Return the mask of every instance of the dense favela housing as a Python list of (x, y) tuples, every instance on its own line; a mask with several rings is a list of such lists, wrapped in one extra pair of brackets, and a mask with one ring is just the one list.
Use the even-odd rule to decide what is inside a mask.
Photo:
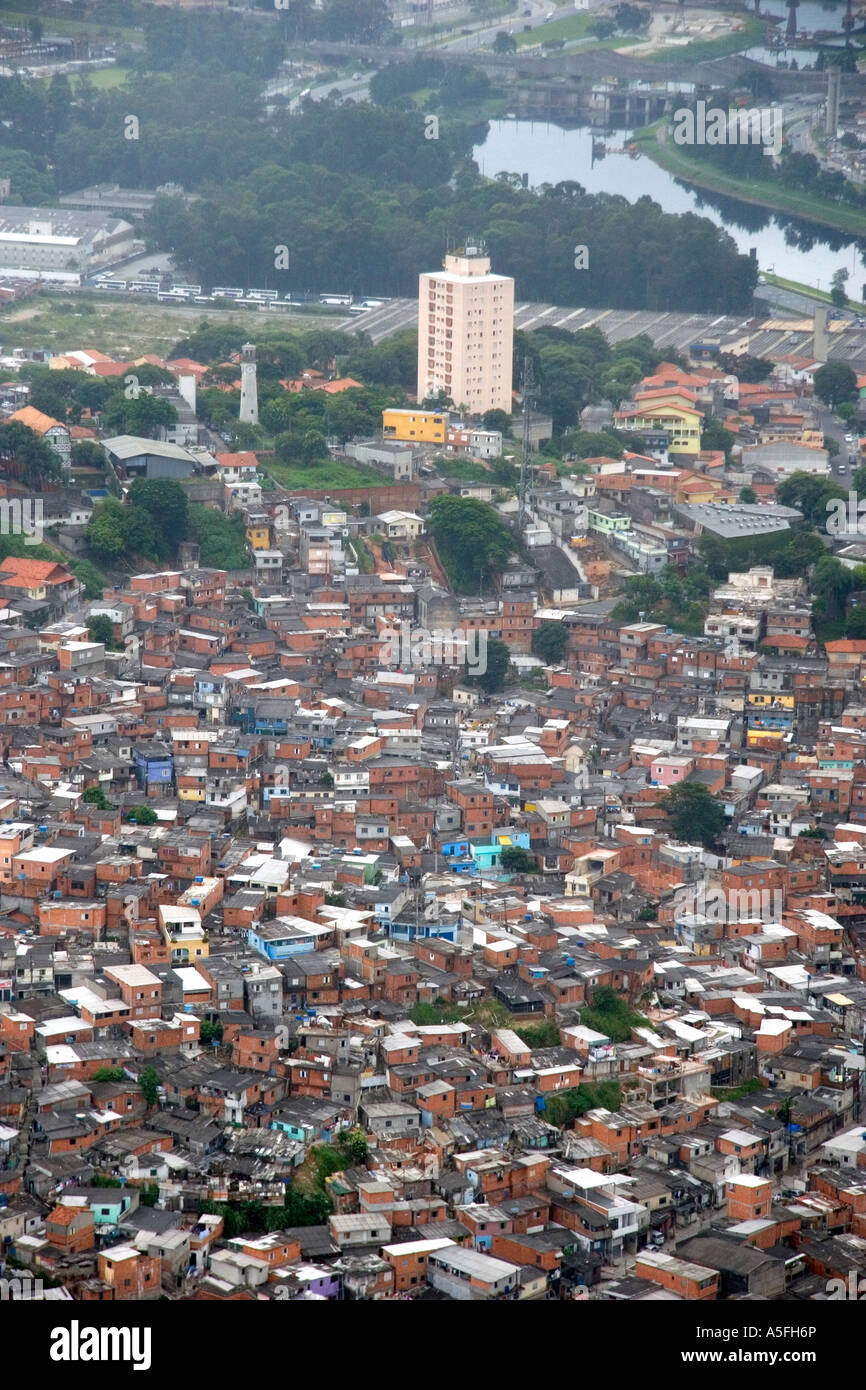
[[(641, 449), (562, 462), (533, 451), (516, 497), (491, 471), (506, 445), (499, 429), (420, 407), (385, 410), (382, 431), (341, 451), (380, 468), (377, 486), (316, 491), (268, 485), (258, 456), (123, 434), (99, 440), (127, 507), (190, 501), (241, 528), (242, 569), (205, 565), (196, 540), (179, 540), (166, 567), (123, 573), (95, 594), (74, 557), (93, 534), (94, 497), (74, 471), (38, 498), (57, 558), (31, 558), (26, 543), (0, 562), (0, 1232), (5, 1270), (57, 1300), (644, 1300), (809, 1299), (866, 1268), (866, 1139), (861, 1118), (866, 981), (866, 639), (818, 633), (814, 558), (799, 566), (790, 547), (811, 543), (807, 492), (826, 479), (827, 459), (811, 433), (810, 391), (781, 368), (754, 396), (797, 426), (787, 449), (741, 435), (735, 458), (701, 447), (700, 421), (731, 375), (661, 363), (608, 427), (640, 432)], [(469, 593), (461, 516), (506, 537)], [(40, 413), (13, 399), (21, 428), (60, 438), (67, 426)], [(5, 500), (26, 509), (11, 465)], [(177, 363), (183, 385), (201, 364)]]

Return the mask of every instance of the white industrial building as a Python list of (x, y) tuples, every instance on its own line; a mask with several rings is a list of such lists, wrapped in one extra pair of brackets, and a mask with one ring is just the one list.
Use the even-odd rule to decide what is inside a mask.
[(4, 205), (0, 209), (0, 276), (23, 277), (76, 287), (97, 268), (119, 261), (134, 251), (134, 229), (129, 222), (104, 213)]

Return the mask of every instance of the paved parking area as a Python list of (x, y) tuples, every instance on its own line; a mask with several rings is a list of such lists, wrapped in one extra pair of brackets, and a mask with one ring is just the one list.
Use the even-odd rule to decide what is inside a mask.
[[(703, 339), (736, 345), (758, 356), (812, 355), (812, 326), (809, 318), (763, 317), (759, 319), (743, 315), (710, 315), (555, 306), (538, 303), (521, 303), (515, 306), (515, 328), (529, 330), (552, 326), (576, 332), (593, 326), (599, 327), (611, 343), (644, 333), (659, 347), (683, 349)], [(392, 300), (381, 308), (342, 321), (336, 326), (350, 332), (366, 331), (375, 344), (401, 329), (417, 325), (417, 300)], [(866, 328), (851, 327), (848, 323), (831, 323), (830, 330), (834, 357), (856, 364), (866, 363)]]

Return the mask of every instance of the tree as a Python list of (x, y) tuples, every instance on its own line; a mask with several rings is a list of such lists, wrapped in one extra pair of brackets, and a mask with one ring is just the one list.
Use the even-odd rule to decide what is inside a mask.
[(92, 1078), (96, 1082), (120, 1082), (127, 1078), (123, 1068), (119, 1066), (116, 1067), (106, 1066), (97, 1069)]
[(534, 874), (540, 872), (534, 855), (524, 848), (517, 846), (507, 846), (502, 849), (500, 857), (500, 865), (505, 871), (521, 874)]
[(128, 817), (133, 823), (144, 826), (151, 825), (158, 821), (158, 814), (150, 808), (144, 805), (141, 805), (132, 809)]
[(192, 537), (199, 542), (201, 564), (229, 570), (243, 569), (247, 562), (247, 546), (244, 519), (239, 514), (227, 518), (221, 513), (200, 504), (192, 504), (189, 509), (189, 530)]
[(204, 1019), (200, 1025), (200, 1040), (203, 1045), (211, 1045), (215, 1042), (221, 1042), (223, 1037), (224, 1030), (221, 1022), (212, 1020)]
[(502, 689), (510, 663), (510, 650), (506, 644), (497, 638), (490, 638), (487, 643), (486, 656), (486, 668), (480, 675), (474, 676), (469, 675), (467, 666), (467, 680), (480, 685), (487, 695)]
[(819, 624), (839, 622), (844, 616), (847, 598), (857, 582), (853, 571), (834, 557), (824, 553), (815, 566), (811, 582), (811, 590), (813, 598), (813, 618)]
[(495, 37), (493, 47), (495, 53), (500, 54), (506, 54), (515, 52), (517, 46), (516, 41), (513, 36), (503, 30), (499, 30)]
[(533, 634), (531, 646), (533, 653), (543, 658), (547, 665), (556, 665), (562, 662), (566, 651), (568, 636), (567, 631), (562, 622), (553, 620), (545, 620)]
[(510, 434), (512, 427), (512, 416), (500, 409), (491, 409), (482, 414), (482, 424), (485, 430), (498, 430), (504, 435)]
[(139, 1087), (148, 1108), (153, 1108), (158, 1104), (159, 1098), (160, 1077), (154, 1066), (146, 1066), (139, 1074), (138, 1079)]
[(830, 511), (828, 504), (835, 499), (847, 502), (847, 490), (831, 480), (822, 478), (797, 470), (779, 484), (776, 490), (776, 500), (783, 505), (798, 509), (812, 526), (822, 530), (826, 528), (828, 516)]
[(833, 360), (822, 365), (814, 374), (814, 387), (816, 395), (823, 403), (834, 407), (846, 400), (853, 400), (857, 392), (857, 378), (853, 369), (844, 362)]
[(349, 1130), (341, 1132), (338, 1138), (338, 1144), (344, 1155), (352, 1165), (363, 1164), (367, 1159), (368, 1144), (366, 1135), (362, 1129), (354, 1128)]
[(702, 450), (719, 450), (724, 452), (726, 461), (730, 461), (732, 447), (735, 442), (736, 436), (721, 424), (721, 422), (711, 415), (707, 415), (703, 424), (700, 441)]
[(835, 307), (840, 308), (845, 306), (847, 298), (845, 287), (849, 274), (848, 270), (844, 268), (839, 268), (833, 274), (831, 278), (831, 289), (830, 291), (831, 301)]
[(113, 644), (113, 625), (110, 617), (106, 614), (94, 614), (88, 621), (88, 634), (91, 641), (103, 643), (107, 648)]
[(86, 539), (88, 545), (97, 559), (110, 563), (117, 560), (124, 554), (126, 547), (124, 528), (123, 507), (116, 499), (110, 498), (95, 510), (86, 530)]
[(47, 483), (55, 483), (63, 480), (64, 472), (59, 456), (41, 436), (18, 421), (11, 421), (0, 425), (0, 459), (12, 461), (21, 482), (39, 489)]
[(106, 464), (106, 456), (102, 445), (95, 440), (86, 439), (74, 442), (71, 447), (71, 464), (73, 469), (93, 468), (104, 471)]
[(631, 1009), (626, 999), (609, 986), (601, 986), (594, 991), (590, 1005), (581, 1010), (581, 1021), (584, 1025), (601, 1032), (615, 1042), (629, 1041), (633, 1027), (644, 1025), (646, 1021), (642, 1016)]
[(165, 538), (170, 549), (174, 551), (178, 543), (186, 538), (188, 525), (188, 496), (179, 483), (171, 479), (153, 479), (135, 478), (129, 489), (129, 503), (146, 511)]
[(845, 632), (846, 638), (857, 640), (866, 639), (866, 605), (858, 604), (850, 609), (846, 619)]
[(719, 355), (719, 364), (723, 371), (736, 376), (740, 382), (753, 383), (758, 383), (767, 379), (773, 371), (774, 363), (769, 359), (754, 356), (748, 353), (738, 354), (724, 352)]
[(746, 504), (755, 504), (758, 500), (757, 492), (750, 486), (745, 486), (741, 488), (738, 497), (738, 502)]
[[(597, 1085), (581, 1083), (578, 1087), (552, 1095), (546, 1098), (544, 1114), (547, 1122), (561, 1129), (573, 1127), (575, 1120), (595, 1108), (601, 1108), (617, 1111), (622, 1103), (622, 1092), (617, 1082), (603, 1082)], [(626, 1039), (630, 1038), (630, 1031)]]
[(98, 809), (104, 811), (112, 809), (112, 806), (106, 797), (101, 787), (97, 786), (88, 787), (83, 794), (82, 801), (89, 805), (93, 805)]
[(141, 390), (137, 396), (128, 399), (123, 391), (117, 392), (107, 401), (103, 415), (103, 426), (107, 431), (148, 438), (158, 438), (162, 430), (177, 421), (178, 417), (175, 407), (167, 398), (152, 395), (148, 390)]
[(725, 825), (725, 814), (721, 805), (702, 783), (685, 781), (675, 785), (659, 799), (659, 803), (671, 817), (677, 837), (689, 843), (697, 841), (706, 846), (714, 844)]
[(503, 569), (515, 546), (514, 538), (502, 524), (493, 508), (477, 499), (445, 495), (434, 498), (430, 513), (430, 528), (443, 562), (456, 589), (461, 592), (478, 591), (479, 581)]
[(310, 466), (328, 459), (327, 442), (325, 436), (319, 430), (311, 429), (304, 433), (301, 448), (301, 456), (303, 464)]

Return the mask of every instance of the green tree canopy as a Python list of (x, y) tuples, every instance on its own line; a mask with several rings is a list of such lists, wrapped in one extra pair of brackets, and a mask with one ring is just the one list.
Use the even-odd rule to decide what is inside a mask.
[(702, 783), (685, 781), (673, 786), (659, 799), (659, 803), (671, 818), (676, 836), (689, 843), (697, 841), (706, 846), (713, 844), (718, 838), (726, 823), (723, 807)]
[(89, 805), (93, 805), (98, 809), (104, 811), (112, 809), (112, 806), (101, 787), (97, 785), (87, 788), (82, 797), (82, 801)]
[(187, 494), (178, 482), (171, 479), (153, 479), (135, 478), (129, 489), (129, 500), (132, 505), (142, 508), (161, 531), (167, 543), (169, 550), (173, 552), (187, 534), (189, 509)]
[(104, 643), (107, 649), (113, 642), (113, 625), (110, 617), (106, 614), (94, 614), (88, 620), (88, 634), (91, 641)]
[(510, 665), (511, 655), (509, 647), (498, 638), (488, 638), (486, 649), (486, 669), (478, 675), (467, 675), (467, 680), (474, 684), (478, 684), (488, 695), (502, 689)]
[(533, 874), (539, 872), (538, 864), (534, 855), (524, 848), (519, 846), (507, 846), (502, 849), (500, 857), (500, 864), (503, 870), (514, 873), (523, 874)]
[(561, 621), (545, 620), (533, 633), (531, 645), (533, 653), (541, 657), (547, 665), (557, 665), (562, 663), (566, 652), (568, 636), (566, 628)]
[(814, 374), (814, 390), (819, 399), (827, 405), (836, 406), (844, 401), (853, 400), (857, 393), (857, 377), (853, 369), (846, 363), (836, 360), (823, 364)]
[(482, 579), (502, 570), (515, 548), (514, 538), (502, 524), (493, 508), (477, 499), (444, 495), (434, 498), (430, 514), (430, 528), (442, 560), (456, 589), (462, 593), (476, 592)]
[(158, 1092), (160, 1084), (160, 1077), (154, 1066), (147, 1066), (138, 1074), (138, 1083), (146, 1104), (151, 1109), (158, 1104), (159, 1097)]

